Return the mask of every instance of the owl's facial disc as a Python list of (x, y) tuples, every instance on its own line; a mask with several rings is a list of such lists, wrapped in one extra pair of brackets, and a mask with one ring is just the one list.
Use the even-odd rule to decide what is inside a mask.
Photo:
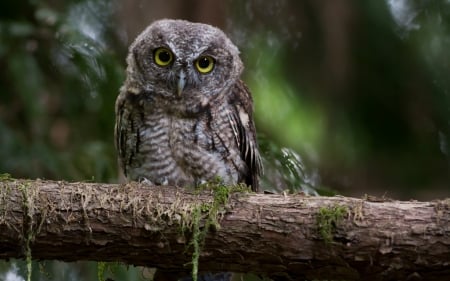
[(182, 70), (180, 70), (179, 77), (178, 76), (177, 91), (177, 95), (180, 96), (182, 96), (181, 95), (186, 83), (186, 76), (184, 71)]

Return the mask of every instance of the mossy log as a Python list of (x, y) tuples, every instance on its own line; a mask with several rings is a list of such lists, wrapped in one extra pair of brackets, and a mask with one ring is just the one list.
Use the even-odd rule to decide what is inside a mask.
[(251, 272), (282, 280), (321, 279), (370, 280), (442, 280), (450, 275), (450, 199), (429, 202), (376, 200), (339, 197), (310, 197), (302, 195), (276, 195), (245, 193), (225, 194), (230, 197), (214, 214), (215, 223), (206, 224), (208, 210), (215, 199), (211, 190), (196, 191), (164, 186), (156, 187), (135, 183), (123, 185), (92, 183), (73, 183), (37, 180), (25, 180), (5, 179), (0, 182), (0, 259), (25, 258), (30, 252), (33, 259), (72, 261), (82, 260), (113, 261), (172, 270), (189, 269), (193, 249), (191, 241), (195, 221), (194, 214), (202, 213), (201, 225), (209, 225), (200, 255), (199, 269), (203, 271), (218, 271)]

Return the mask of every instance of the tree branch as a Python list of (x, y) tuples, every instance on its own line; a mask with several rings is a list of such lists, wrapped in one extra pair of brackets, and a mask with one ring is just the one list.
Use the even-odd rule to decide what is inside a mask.
[[(272, 195), (245, 193), (235, 194), (218, 210), (217, 218), (220, 225), (211, 228), (207, 233), (200, 257), (200, 270), (215, 271), (252, 272), (280, 278), (298, 280), (302, 278), (309, 279), (384, 280), (405, 279), (414, 277), (439, 280), (450, 273), (450, 199), (428, 202), (373, 201), (366, 199), (339, 197), (308, 197), (301, 195)], [(211, 223), (214, 213), (208, 211), (216, 200), (210, 189), (202, 192), (171, 187), (152, 187), (135, 183), (124, 185), (89, 183), (71, 183), (38, 180), (34, 181), (6, 179), (0, 182), (0, 259), (26, 258), (28, 243), (33, 259), (117, 261), (129, 264), (163, 268), (169, 270), (190, 269), (187, 265), (192, 259), (192, 231), (195, 224), (195, 215), (202, 212), (201, 225), (206, 225), (207, 212)]]

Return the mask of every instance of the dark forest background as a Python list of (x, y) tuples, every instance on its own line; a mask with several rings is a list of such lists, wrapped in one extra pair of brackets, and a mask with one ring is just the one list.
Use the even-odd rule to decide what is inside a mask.
[[(113, 142), (114, 102), (124, 78), (125, 58), (128, 46), (149, 23), (160, 18), (179, 18), (213, 24), (223, 29), (240, 49), (246, 67), (243, 77), (254, 95), (256, 124), (265, 161), (266, 174), (264, 181), (265, 188), (277, 192), (287, 190), (361, 197), (366, 194), (404, 199), (426, 200), (450, 197), (450, 2), (443, 0), (405, 0), (367, 1), (352, 0), (319, 1), (313, 0), (240, 1), (178, 0), (154, 1), (135, 0), (129, 1), (86, 0), (60, 1), (21, 0), (0, 2), (0, 173), (8, 173), (17, 178), (39, 178), (74, 181), (117, 182), (117, 169)], [(62, 264), (41, 266), (44, 273), (35, 270), (32, 280), (94, 280), (96, 266), (91, 263)], [(7, 279), (7, 275), (24, 276), (24, 266), (21, 262), (0, 263), (0, 279)], [(143, 270), (118, 270), (126, 280), (141, 280)]]

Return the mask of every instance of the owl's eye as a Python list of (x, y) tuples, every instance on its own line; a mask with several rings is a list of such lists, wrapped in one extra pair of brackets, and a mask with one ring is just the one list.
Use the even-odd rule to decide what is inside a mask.
[(201, 57), (195, 61), (195, 66), (198, 71), (203, 74), (205, 74), (210, 72), (213, 70), (215, 63), (215, 59), (209, 56), (203, 56)]
[(173, 60), (173, 55), (171, 51), (166, 48), (162, 47), (156, 49), (153, 54), (155, 63), (158, 65), (163, 67), (169, 65)]

